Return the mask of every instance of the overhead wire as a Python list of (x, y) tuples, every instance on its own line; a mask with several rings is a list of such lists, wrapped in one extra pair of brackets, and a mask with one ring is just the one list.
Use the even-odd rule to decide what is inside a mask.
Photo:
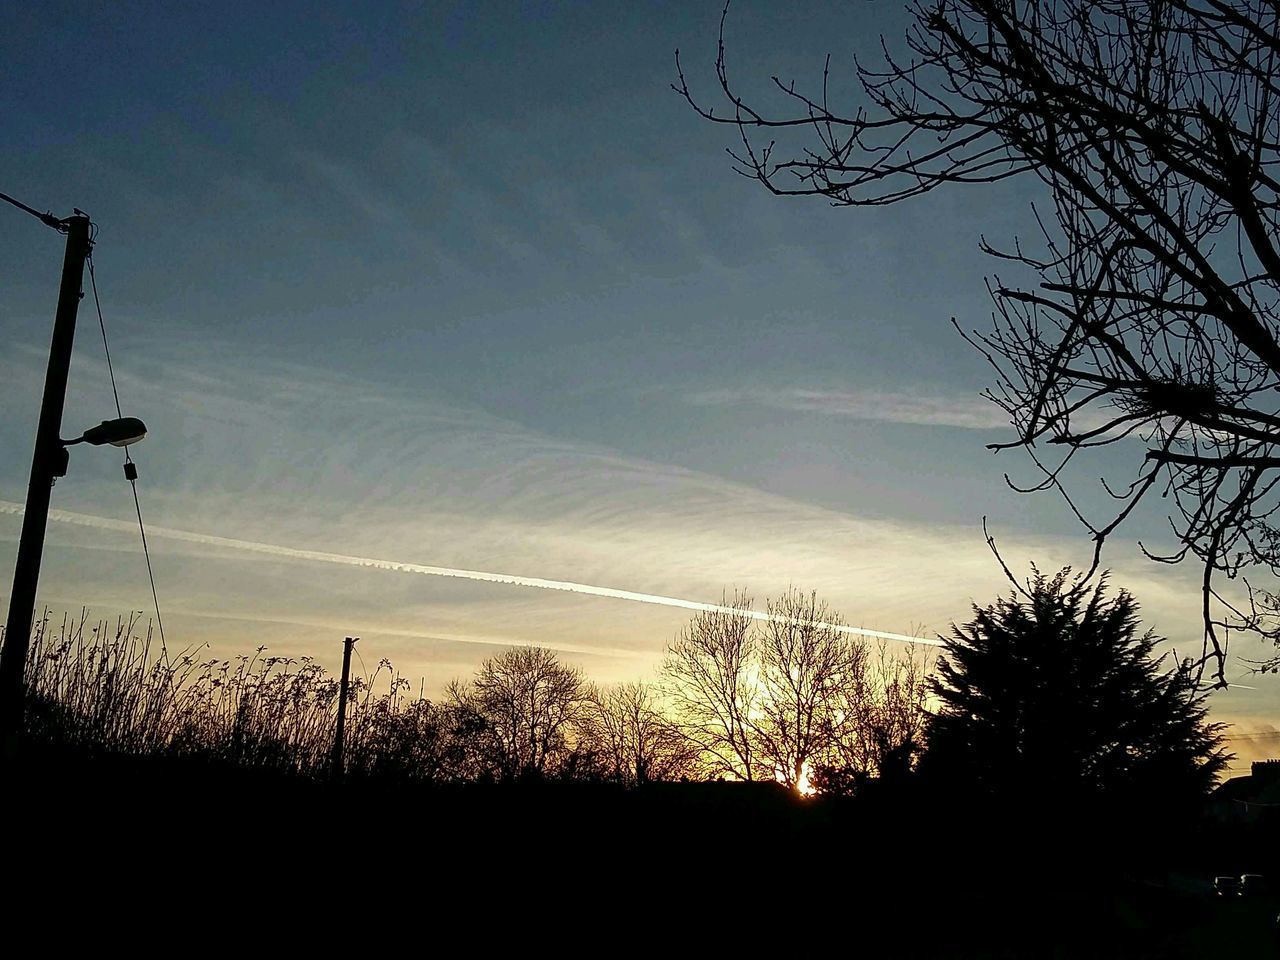
[[(130, 483), (153, 601), (158, 629), (160, 633), (162, 656), (168, 657), (167, 642), (145, 527), (137, 486), (137, 468), (131, 457), (128, 446), (124, 446), (124, 474)], [(96, 226), (90, 240), (90, 249), (86, 259), (92, 289), (117, 416), (123, 417), (104, 318), (98, 293), (92, 251), (93, 238), (96, 234)]]
[[(354, 642), (351, 647), (353, 652), (359, 660), (362, 673), (366, 682), (370, 682), (371, 680), (369, 673), (362, 657), (356, 647)], [(357, 642), (360, 638), (356, 638)]]

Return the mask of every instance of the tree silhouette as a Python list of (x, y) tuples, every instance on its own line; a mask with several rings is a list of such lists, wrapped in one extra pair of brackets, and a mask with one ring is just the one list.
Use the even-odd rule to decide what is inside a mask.
[(1114, 799), (1156, 801), (1162, 809), (1193, 801), (1207, 793), (1228, 760), (1222, 751), (1221, 724), (1207, 722), (1205, 705), (1186, 661), (1163, 673), (1154, 649), (1159, 639), (1149, 632), (1140, 634), (1136, 601), (1124, 590), (1109, 600), (1104, 580), (1089, 588), (1063, 570), (1050, 579), (1037, 572), (1024, 595), (1014, 594), (985, 609), (974, 606), (974, 620), (953, 630), (929, 688), (940, 704), (927, 723), (928, 746), (920, 770), (935, 781), (963, 788), (975, 797), (1085, 803)]
[(815, 768), (814, 785), (821, 794), (855, 794), (874, 782), (901, 782), (911, 771), (924, 740), (925, 709), (932, 658), (913, 649), (892, 652), (885, 641), (879, 641), (874, 658), (868, 655), (856, 683), (841, 685), (835, 690), (829, 710), (841, 718), (827, 751)]
[(590, 693), (579, 669), (560, 663), (552, 651), (535, 647), (520, 647), (484, 660), (470, 684), (452, 683), (447, 692), (447, 702), (459, 716), (472, 718), (464, 725), (472, 737), (472, 749), (478, 753), (479, 765), (501, 780), (553, 775), (572, 756), (579, 724), (585, 719)]
[[(1280, 386), (1280, 127), (1280, 7), (1272, 0), (1023, 0), (939, 0), (911, 5), (907, 61), (886, 54), (883, 66), (853, 62), (862, 102), (834, 106), (828, 96), (829, 56), (820, 89), (810, 94), (775, 76), (777, 106), (747, 102), (727, 77), (723, 19), (716, 70), (727, 111), (703, 104), (690, 90), (677, 52), (678, 91), (706, 119), (737, 127), (736, 170), (780, 195), (821, 195), (837, 205), (882, 205), (921, 195), (947, 184), (990, 183), (1026, 174), (1039, 179), (1048, 202), (1035, 212), (1037, 238), (982, 248), (1011, 270), (1016, 282), (989, 281), (997, 312), (993, 331), (963, 333), (991, 362), (998, 379), (987, 395), (1008, 413), (1018, 437), (1003, 447), (1023, 447), (1044, 479), (1029, 489), (1060, 493), (1095, 539), (1094, 571), (1107, 538), (1153, 490), (1168, 495), (1177, 544), (1151, 558), (1175, 563), (1192, 553), (1203, 566), (1204, 647), (1199, 661), (1224, 685), (1228, 627), (1244, 627), (1280, 644), (1280, 600), (1273, 589), (1248, 590), (1248, 603), (1223, 599), (1217, 584), (1253, 569), (1280, 571), (1280, 531), (1271, 519), (1280, 499), (1280, 420), (1274, 399)], [(1082, 450), (1135, 438), (1146, 448), (1129, 479), (1113, 487), (1114, 511), (1087, 517), (1061, 483), (1063, 467)]]
[(860, 714), (851, 707), (869, 692), (865, 679), (867, 660), (865, 644), (840, 630), (841, 618), (815, 596), (792, 587), (776, 598), (767, 599), (765, 616), (754, 615), (750, 598), (740, 593), (722, 603), (722, 609), (698, 613), (669, 647), (662, 667), (665, 692), (679, 730), (691, 741), (708, 773), (746, 780), (774, 780), (796, 789), (823, 764)]
[(604, 777), (625, 786), (637, 786), (656, 781), (675, 780), (695, 772), (695, 749), (673, 722), (662, 714), (655, 690), (646, 683), (630, 682), (592, 691), (585, 726), (592, 751), (597, 757)]
[(756, 755), (752, 721), (759, 692), (751, 674), (756, 654), (750, 598), (740, 593), (722, 600), (722, 609), (699, 612), (669, 646), (662, 666), (663, 686), (679, 728), (695, 747), (710, 773), (748, 781), (756, 778), (760, 763)]
[(775, 779), (795, 789), (812, 774), (815, 763), (821, 763), (852, 716), (837, 712), (841, 691), (860, 691), (866, 666), (866, 647), (837, 629), (841, 619), (811, 592), (807, 595), (793, 587), (766, 604), (770, 619), (761, 624), (757, 643), (759, 696), (758, 713), (752, 724), (760, 758), (768, 765)]

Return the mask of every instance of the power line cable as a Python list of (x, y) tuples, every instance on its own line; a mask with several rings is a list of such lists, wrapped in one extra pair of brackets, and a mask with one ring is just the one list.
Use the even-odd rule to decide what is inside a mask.
[[(167, 643), (145, 528), (137, 487), (137, 470), (126, 445), (124, 449), (124, 473), (131, 486), (140, 535), (162, 646), (162, 655), (168, 660)], [(91, 235), (90, 251), (86, 259), (98, 318), (117, 416), (123, 417), (109, 346), (108, 338), (96, 283), (96, 277), (92, 253), (92, 239)]]
[[(96, 276), (91, 248), (86, 260), (90, 276), (92, 290), (95, 302), (109, 375), (116, 409), (118, 417), (123, 417), (109, 346), (108, 339), (96, 284)], [(124, 447), (127, 460), (129, 456), (128, 447)]]

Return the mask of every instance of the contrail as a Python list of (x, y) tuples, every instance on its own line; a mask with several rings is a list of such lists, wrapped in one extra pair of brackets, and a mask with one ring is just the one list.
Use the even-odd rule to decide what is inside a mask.
[[(761, 611), (741, 610), (729, 606), (574, 582), (437, 566), (295, 548), (274, 544), (218, 536), (171, 528), (148, 525), (147, 529), (150, 536), (291, 559), (379, 569), (398, 572), (455, 578), (576, 593), (680, 608), (700, 612), (741, 613), (755, 620), (785, 622), (786, 618), (777, 617)], [(50, 510), (49, 519), (56, 522), (93, 528), (132, 533), (136, 526), (129, 522), (63, 510)], [(845, 634), (925, 645), (944, 646), (940, 640), (866, 629), (839, 624), (823, 624)], [(21, 515), (25, 511), (22, 504), (0, 500), (0, 514)]]

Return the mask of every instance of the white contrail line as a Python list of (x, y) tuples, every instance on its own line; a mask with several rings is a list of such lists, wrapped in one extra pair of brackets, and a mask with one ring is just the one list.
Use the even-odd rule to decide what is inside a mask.
[[(159, 526), (148, 526), (148, 532), (155, 537), (226, 548), (291, 559), (373, 568), (392, 571), (463, 579), (577, 593), (680, 608), (701, 612), (740, 613), (759, 621), (788, 622), (784, 619), (762, 611), (742, 610), (728, 606), (573, 582), (437, 566), (295, 548), (274, 544), (230, 538)], [(50, 510), (48, 519), (61, 523), (129, 533), (135, 531), (135, 525), (129, 522), (62, 510)], [(940, 640), (836, 624), (818, 624), (846, 634), (934, 646), (944, 646)], [(21, 515), (25, 511), (22, 504), (0, 500), (0, 514)]]

